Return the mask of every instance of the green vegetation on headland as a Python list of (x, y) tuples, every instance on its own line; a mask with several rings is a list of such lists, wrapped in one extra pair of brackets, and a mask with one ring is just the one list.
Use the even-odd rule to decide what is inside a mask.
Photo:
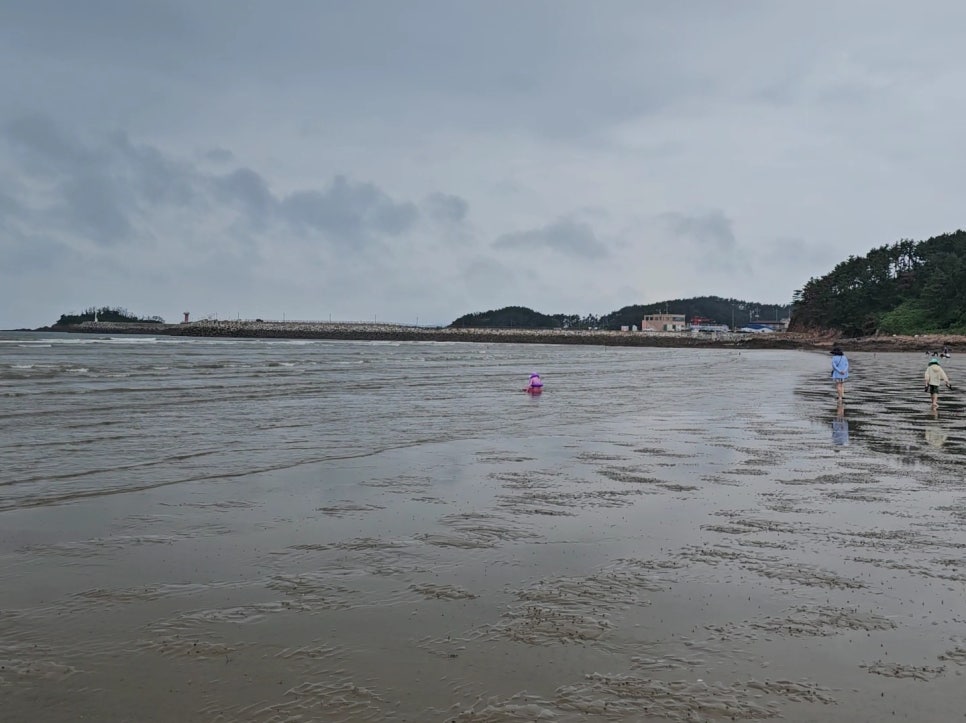
[(713, 324), (741, 327), (750, 323), (781, 320), (790, 316), (791, 305), (766, 304), (716, 296), (704, 296), (666, 301), (645, 305), (631, 305), (600, 317), (600, 328), (617, 330), (624, 326), (640, 325), (644, 315), (667, 314), (684, 314), (688, 323)]
[(773, 305), (712, 296), (705, 296), (659, 302), (647, 305), (632, 305), (599, 317), (591, 314), (586, 316), (558, 314), (546, 315), (525, 307), (513, 306), (465, 315), (452, 322), (450, 328), (520, 328), (543, 329), (591, 329), (618, 330), (624, 327), (640, 327), (644, 316), (664, 313), (685, 315), (688, 323), (722, 324), (740, 326), (757, 321), (776, 321), (789, 316), (791, 305)]
[(526, 307), (509, 306), (500, 309), (468, 314), (460, 317), (450, 324), (450, 328), (496, 328), (543, 329), (594, 328), (599, 324), (596, 316), (580, 317), (576, 315), (545, 315)]
[(92, 321), (127, 323), (152, 324), (164, 324), (164, 319), (158, 316), (148, 317), (138, 317), (122, 307), (104, 307), (96, 308), (92, 307), (79, 314), (62, 314), (54, 326), (73, 326)]
[(848, 337), (871, 336), (877, 334), (913, 335), (918, 334), (966, 334), (966, 232), (959, 230), (954, 233), (937, 236), (921, 242), (906, 240), (872, 250), (864, 257), (851, 256), (823, 277), (810, 279), (801, 290), (795, 292), (790, 331), (806, 332), (834, 330)]

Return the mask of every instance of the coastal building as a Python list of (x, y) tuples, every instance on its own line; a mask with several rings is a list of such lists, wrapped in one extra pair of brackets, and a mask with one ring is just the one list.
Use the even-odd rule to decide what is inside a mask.
[(646, 315), (642, 321), (641, 328), (642, 331), (685, 331), (687, 327), (684, 314), (665, 314)]
[(744, 326), (756, 331), (766, 330), (780, 332), (787, 330), (790, 321), (788, 318), (774, 321), (765, 321), (759, 320), (750, 322)]

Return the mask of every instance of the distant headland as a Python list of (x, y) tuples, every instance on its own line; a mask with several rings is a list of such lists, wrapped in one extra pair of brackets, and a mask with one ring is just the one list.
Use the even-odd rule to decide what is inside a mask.
[(454, 341), (685, 347), (716, 347), (825, 349), (836, 343), (848, 349), (931, 351), (947, 344), (962, 348), (966, 338), (966, 232), (958, 231), (921, 241), (904, 240), (872, 250), (864, 257), (851, 256), (824, 276), (811, 279), (793, 295), (792, 304), (765, 304), (715, 296), (671, 300), (647, 305), (631, 305), (605, 315), (543, 314), (526, 307), (515, 306), (463, 315), (445, 327), (422, 327), (402, 324), (202, 320), (168, 324), (160, 317), (140, 317), (118, 307), (90, 308), (81, 314), (63, 314), (55, 325), (36, 330), (109, 334), (124, 333), (203, 337), (326, 339), (400, 341)]

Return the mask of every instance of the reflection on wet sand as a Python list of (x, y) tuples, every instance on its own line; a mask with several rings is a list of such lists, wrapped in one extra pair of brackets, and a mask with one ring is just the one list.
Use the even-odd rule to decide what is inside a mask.
[(833, 445), (840, 446), (847, 446), (849, 443), (849, 422), (845, 415), (845, 408), (844, 404), (840, 403), (837, 408), (836, 415), (831, 423)]
[[(961, 465), (966, 428), (952, 398), (939, 419), (923, 414), (921, 399), (900, 385), (909, 355), (853, 354), (848, 408), (836, 407), (825, 382), (827, 360), (817, 353), (767, 352), (783, 381), (765, 394), (727, 354), (704, 352), (685, 361), (702, 370), (685, 403), (669, 389), (602, 408), (581, 392), (566, 396), (566, 378), (536, 405), (519, 394), (501, 414), (548, 413), (565, 404), (573, 413), (539, 418), (531, 435), (496, 432), (401, 445), (365, 455), (299, 464), (290, 469), (160, 488), (130, 496), (4, 513), (0, 664), (5, 720), (280, 721), (509, 721), (952, 720), (962, 717), (962, 675), (966, 674), (966, 620), (960, 602), (966, 589), (966, 486)], [(645, 369), (658, 376), (666, 366), (663, 357)], [(564, 368), (567, 350), (554, 350)]]
[[(947, 432), (940, 426), (927, 426), (924, 430), (924, 436), (927, 443), (932, 446), (938, 448), (942, 448), (948, 440), (949, 436)], [(938, 418), (938, 412), (933, 414)]]

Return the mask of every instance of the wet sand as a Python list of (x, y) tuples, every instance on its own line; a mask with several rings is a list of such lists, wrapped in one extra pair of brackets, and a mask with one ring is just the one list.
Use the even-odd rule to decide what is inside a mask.
[[(629, 390), (640, 411), (542, 424), (526, 436), (494, 434), (405, 446), (350, 458), (1, 513), (0, 687), (6, 721), (589, 721), (708, 721), (781, 719), (795, 721), (963, 721), (966, 662), (966, 486), (962, 470), (966, 436), (961, 392), (946, 393), (935, 417), (920, 386), (922, 355), (856, 353), (844, 413), (838, 414), (824, 356), (799, 352), (720, 353), (701, 358), (685, 376)], [(539, 410), (583, 401), (551, 386), (537, 399), (521, 394), (511, 402)], [(963, 375), (950, 363), (954, 384)]]

